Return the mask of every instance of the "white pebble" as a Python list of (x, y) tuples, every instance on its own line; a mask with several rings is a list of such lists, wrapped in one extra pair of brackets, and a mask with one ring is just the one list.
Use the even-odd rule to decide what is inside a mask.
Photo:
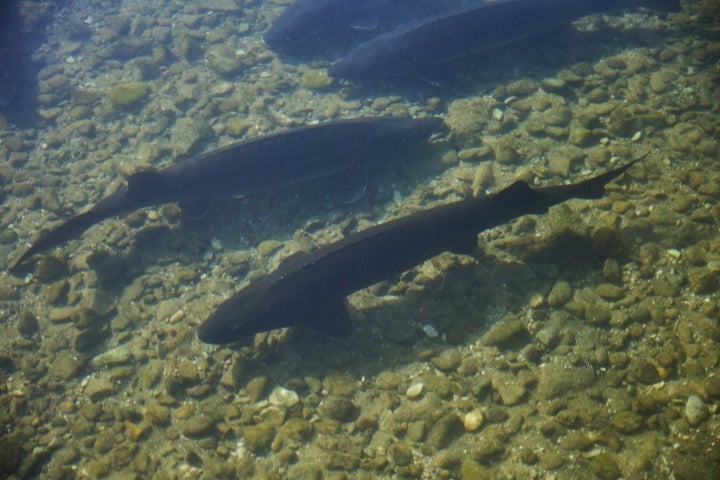
[(503, 119), (504, 113), (501, 109), (497, 108), (494, 108), (492, 112), (492, 118), (497, 121), (501, 121)]
[(463, 424), (466, 431), (471, 432), (478, 430), (482, 425), (484, 421), (484, 416), (481, 410), (475, 409), (465, 415), (463, 419)]
[(414, 399), (420, 396), (423, 390), (424, 386), (423, 382), (419, 382), (412, 385), (407, 389), (406, 393), (406, 397), (412, 399)]
[(295, 406), (299, 403), (299, 397), (297, 393), (291, 390), (283, 388), (278, 386), (269, 394), (268, 400), (271, 405), (278, 406), (282, 406), (288, 408)]
[(439, 333), (435, 327), (429, 324), (422, 325), (422, 329), (428, 338), (437, 338), (439, 335)]

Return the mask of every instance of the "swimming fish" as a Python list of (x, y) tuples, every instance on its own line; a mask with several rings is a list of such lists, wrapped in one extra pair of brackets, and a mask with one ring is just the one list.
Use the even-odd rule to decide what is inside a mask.
[(545, 32), (560, 25), (564, 25), (586, 15), (639, 6), (670, 11), (679, 9), (678, 0), (494, 0), (470, 7), (458, 9), (401, 25), (391, 31), (373, 38), (355, 47), (343, 58), (327, 70), (332, 77), (357, 81), (370, 80), (381, 77), (416, 76), (432, 76), (439, 66), (474, 55), (503, 47)]
[(14, 273), (31, 256), (61, 244), (81, 234), (91, 226), (109, 217), (125, 214), (146, 206), (177, 202), (190, 205), (199, 204), (215, 198), (236, 196), (263, 192), (321, 179), (352, 183), (364, 190), (365, 168), (372, 162), (387, 158), (420, 143), (445, 127), (440, 117), (412, 118), (371, 117), (336, 121), (298, 128), (226, 146), (158, 171), (143, 171), (132, 174), (127, 179), (127, 184), (89, 209), (43, 234), (21, 255), (9, 264), (9, 270)]
[(348, 49), (355, 45), (387, 31), (402, 23), (429, 16), (456, 8), (462, 4), (462, 0), (295, 0), (284, 9), (264, 34), (264, 41), (271, 48), (279, 53), (297, 56), (305, 56), (318, 54), (325, 57), (344, 53)]
[(399, 274), (444, 251), (471, 253), (476, 250), (478, 233), (524, 215), (545, 213), (552, 206), (572, 198), (593, 199), (602, 197), (607, 183), (624, 172), (641, 159), (637, 159), (611, 171), (575, 184), (533, 189), (525, 181), (517, 181), (501, 191), (484, 197), (458, 201), (388, 221), (350, 235), (313, 251), (294, 254), (286, 259), (271, 273), (254, 281), (222, 303), (199, 327), (197, 335), (201, 341), (213, 344), (229, 343), (257, 333), (303, 324), (330, 337), (342, 338), (351, 335), (352, 325), (346, 306), (346, 297), (356, 291)]

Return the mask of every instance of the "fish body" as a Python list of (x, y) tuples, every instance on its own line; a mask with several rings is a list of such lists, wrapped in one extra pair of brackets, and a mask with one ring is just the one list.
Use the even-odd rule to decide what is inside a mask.
[(388, 158), (429, 138), (431, 134), (443, 129), (443, 120), (436, 117), (413, 119), (382, 117), (373, 117), (337, 121), (299, 128), (229, 145), (159, 171), (142, 171), (127, 177), (127, 184), (89, 209), (42, 235), (23, 254), (10, 264), (9, 271), (16, 271), (22, 263), (32, 256), (77, 236), (93, 225), (109, 217), (125, 214), (146, 206), (177, 202), (189, 204), (205, 202), (210, 199), (265, 192), (316, 180), (330, 180), (362, 174), (365, 167), (373, 161)]
[(329, 68), (328, 73), (333, 77), (354, 80), (368, 80), (379, 77), (416, 76), (434, 73), (438, 66), (509, 45), (543, 33), (587, 15), (640, 6), (662, 10), (675, 10), (679, 8), (677, 0), (495, 0), (459, 9), (404, 24), (355, 47), (342, 59)]
[(346, 50), (352, 46), (389, 30), (402, 23), (432, 15), (455, 8), (463, 3), (459, 0), (295, 0), (284, 9), (264, 34), (264, 41), (270, 48), (281, 53), (296, 56), (304, 56), (316, 54), (330, 54)]
[(345, 304), (345, 297), (356, 291), (399, 274), (444, 251), (471, 253), (476, 249), (478, 233), (524, 215), (546, 213), (549, 207), (572, 198), (592, 199), (603, 197), (605, 184), (628, 169), (634, 162), (577, 184), (534, 189), (521, 180), (492, 195), (460, 201), (429, 209), (368, 228), (313, 251), (295, 254), (284, 260), (274, 272), (253, 282), (225, 301), (199, 326), (198, 337), (201, 341), (216, 344), (228, 343), (260, 332), (303, 324), (331, 337), (345, 337), (351, 334), (352, 326)]

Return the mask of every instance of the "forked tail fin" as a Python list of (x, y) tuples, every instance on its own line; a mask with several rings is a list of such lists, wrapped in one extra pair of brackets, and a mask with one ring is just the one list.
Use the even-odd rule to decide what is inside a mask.
[(578, 183), (567, 185), (554, 186), (536, 189), (535, 191), (540, 194), (548, 200), (549, 205), (553, 205), (571, 198), (590, 199), (596, 199), (604, 197), (606, 184), (626, 171), (632, 166), (648, 156), (649, 152), (641, 157), (613, 170)]

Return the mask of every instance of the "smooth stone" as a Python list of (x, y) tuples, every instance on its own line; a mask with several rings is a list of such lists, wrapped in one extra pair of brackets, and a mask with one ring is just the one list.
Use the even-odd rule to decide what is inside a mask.
[(289, 408), (290, 408), (298, 404), (300, 401), (299, 397), (297, 393), (291, 390), (278, 386), (271, 393), (268, 398), (269, 403), (275, 406)]
[(414, 384), (409, 387), (408, 388), (406, 392), (406, 397), (410, 399), (414, 399), (419, 397), (422, 393), (424, 388), (424, 384), (421, 382), (419, 382)]
[(483, 335), (481, 339), (482, 344), (486, 346), (496, 346), (505, 344), (522, 337), (527, 334), (527, 328), (524, 320), (520, 318), (512, 316), (509, 316), (504, 318)]
[(480, 409), (475, 409), (463, 416), (463, 426), (467, 432), (473, 432), (479, 429), (482, 425), (484, 421), (484, 415)]
[(448, 372), (456, 370), (460, 364), (462, 359), (461, 355), (459, 351), (455, 349), (450, 349), (444, 351), (435, 357), (431, 361), (432, 365), (444, 372)]
[(91, 365), (97, 368), (110, 365), (122, 364), (127, 362), (132, 359), (132, 352), (129, 344), (123, 344), (98, 355), (91, 360)]
[(699, 425), (702, 422), (709, 417), (709, 412), (708, 407), (698, 395), (693, 394), (689, 396), (685, 406), (684, 413), (685, 417), (690, 425), (695, 426)]
[(598, 285), (596, 289), (597, 292), (600, 297), (606, 300), (617, 300), (623, 297), (624, 293), (622, 288), (616, 285), (608, 283), (603, 283)]
[(183, 422), (182, 432), (185, 436), (194, 438), (206, 436), (213, 432), (215, 423), (210, 417), (204, 414), (193, 415)]
[(555, 283), (552, 288), (547, 297), (547, 301), (548, 305), (552, 307), (561, 306), (568, 302), (572, 298), (573, 292), (571, 285), (566, 281), (562, 280)]
[(596, 377), (594, 370), (589, 368), (575, 367), (567, 367), (555, 364), (547, 364), (540, 367), (538, 373), (537, 395), (541, 398), (546, 399), (551, 399), (559, 395), (589, 387), (595, 383)]

